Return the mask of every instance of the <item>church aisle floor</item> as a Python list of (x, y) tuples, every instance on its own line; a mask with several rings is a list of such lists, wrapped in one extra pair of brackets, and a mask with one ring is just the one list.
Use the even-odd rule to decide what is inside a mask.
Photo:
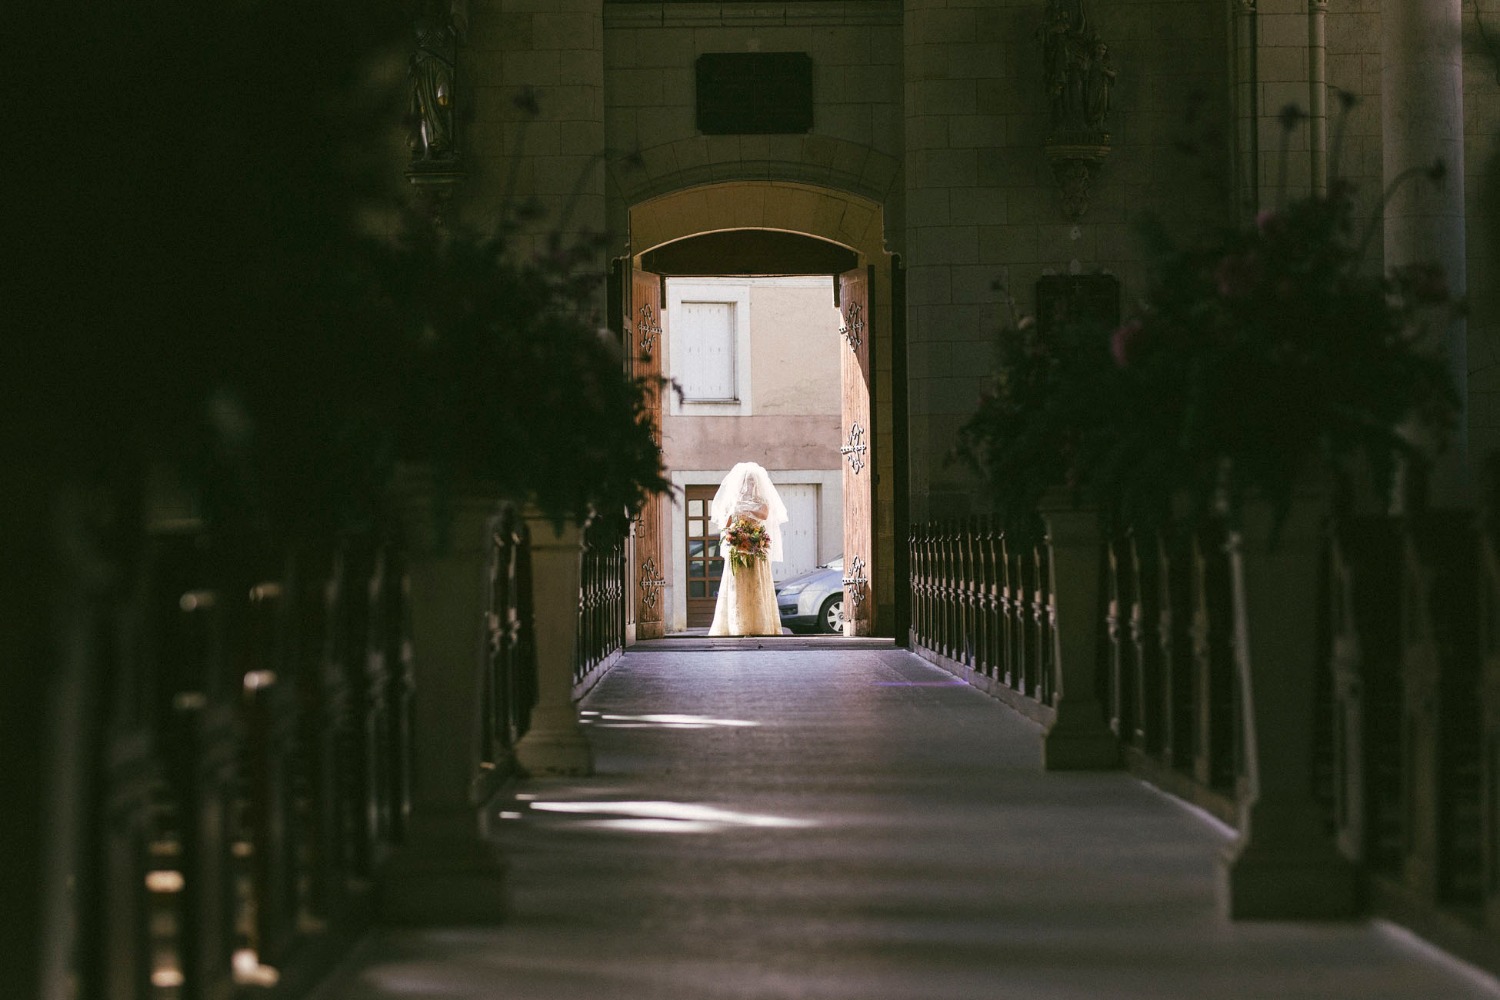
[(315, 995), (318, 1000), (402, 998), (513, 998), (517, 1000), (791, 1000), (1455, 1000), (1500, 996), (1494, 982), (1438, 955), (1394, 928), (1378, 924), (1226, 923), (1214, 912), (1214, 860), (1226, 833), (1123, 773), (1041, 773), (1035, 726), (901, 649), (817, 649), (630, 652), (584, 702), (599, 770), (594, 778), (523, 782), (494, 825), (512, 865), (513, 917), (499, 927), (380, 931), (369, 938)]

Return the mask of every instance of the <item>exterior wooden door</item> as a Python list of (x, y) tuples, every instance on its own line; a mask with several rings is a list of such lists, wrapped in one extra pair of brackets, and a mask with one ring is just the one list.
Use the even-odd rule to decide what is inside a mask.
[(875, 601), (872, 587), (873, 485), (874, 464), (871, 448), (871, 268), (857, 268), (839, 275), (837, 304), (841, 315), (842, 358), (841, 446), (844, 507), (844, 636), (865, 636), (873, 633)]
[(709, 508), (718, 487), (706, 485), (686, 487), (685, 545), (686, 623), (689, 628), (706, 627), (711, 624), (724, 568), (719, 536), (709, 522)]
[[(624, 283), (627, 299), (625, 307), (628, 358), (634, 375), (645, 379), (654, 437), (661, 444), (661, 352), (663, 332), (663, 280), (658, 274), (632, 269), (629, 281)], [(664, 497), (654, 495), (646, 504), (633, 525), (630, 568), (633, 585), (633, 616), (636, 639), (661, 638), (664, 634), (664, 566), (662, 520)]]

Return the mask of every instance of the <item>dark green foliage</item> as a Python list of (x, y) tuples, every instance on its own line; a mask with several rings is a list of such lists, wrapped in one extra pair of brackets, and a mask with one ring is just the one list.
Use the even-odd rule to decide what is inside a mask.
[(1415, 265), (1384, 276), (1362, 273), (1348, 187), (1337, 183), (1326, 196), (1304, 198), (1279, 211), (1262, 213), (1252, 229), (1227, 231), (1182, 250), (1156, 239), (1158, 261), (1150, 289), (1140, 313), (1113, 331), (1069, 327), (1047, 342), (1024, 322), (1001, 331), (1001, 366), (994, 386), (961, 433), (957, 453), (984, 477), (1000, 508), (1012, 517), (1023, 516), (1048, 487), (1066, 486), (1136, 522), (1157, 520), (1174, 499), (1186, 498), (1200, 509), (1218, 502), (1233, 512), (1249, 491), (1284, 505), (1299, 478), (1321, 463), (1338, 465), (1360, 454), (1377, 470), (1388, 471), (1398, 453), (1420, 464), (1428, 459), (1403, 433), (1419, 425), (1436, 438), (1451, 425), (1456, 399), (1429, 326), (1441, 326), (1452, 314), (1440, 271)]
[(8, 188), (19, 204), (8, 225), (18, 260), (0, 276), (7, 328), (0, 340), (0, 438), (6, 457), (43, 471), (48, 480), (96, 481), (115, 496), (138, 496), (147, 466), (175, 468), (197, 488), (208, 515), (284, 536), (319, 532), (372, 516), (396, 459), (433, 462), (452, 480), (485, 481), (518, 496), (533, 495), (556, 515), (627, 505), (662, 485), (657, 452), (640, 420), (643, 388), (625, 379), (620, 357), (580, 309), (600, 264), (592, 247), (573, 248), (543, 262), (506, 259), (504, 238), (414, 236), (394, 241), (405, 199), (405, 68), (414, 11), (411, 4), (363, 0), (106, 3), (52, 11), (23, 36), (7, 64), (21, 117), (7, 153)]
[(390, 447), (398, 458), (431, 463), (450, 477), (483, 478), (511, 498), (532, 498), (553, 516), (584, 515), (592, 506), (601, 510), (637, 509), (648, 493), (667, 489), (645, 408), (647, 393), (661, 388), (623, 377), (624, 360), (614, 334), (595, 323), (592, 306), (599, 281), (597, 249), (585, 240), (568, 247), (555, 241), (551, 254), (524, 258), (508, 253), (505, 233), (488, 237), (466, 231), (442, 238), (419, 228), (382, 255), (378, 285), (394, 322), (391, 354), (401, 363), (381, 365), (381, 375), (393, 380), (370, 405), (376, 409), (386, 393), (394, 404)]

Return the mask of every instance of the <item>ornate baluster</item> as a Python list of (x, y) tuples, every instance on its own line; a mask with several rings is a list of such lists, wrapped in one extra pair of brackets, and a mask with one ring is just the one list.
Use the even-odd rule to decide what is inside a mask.
[[(165, 654), (170, 710), (166, 740), (169, 778), (177, 808), (176, 840), (180, 847), (179, 935), (177, 940), (183, 989), (190, 995), (226, 995), (232, 987), (232, 961), (235, 908), (227, 833), (232, 829), (236, 755), (235, 727), (236, 703), (227, 696), (223, 645), (222, 592), (211, 585), (182, 590), (177, 599), (179, 610)], [(198, 580), (209, 580), (206, 568), (196, 574)]]
[(523, 732), (533, 697), (522, 690), (521, 677), (529, 668), (520, 655), (521, 625), (518, 608), (517, 571), (521, 537), (518, 531), (519, 518), (514, 507), (504, 507), (496, 521), (493, 538), (494, 552), (494, 588), (489, 612), (494, 636), (496, 681), (501, 693), (495, 725), (498, 741), (504, 745), (508, 757)]
[(1050, 582), (1050, 567), (1046, 546), (1038, 546), (1035, 550), (1035, 575), (1033, 587), (1033, 616), (1035, 624), (1037, 671), (1032, 697), (1043, 704), (1053, 704), (1055, 691), (1055, 674), (1054, 665), (1055, 653), (1054, 634), (1057, 627), (1057, 606)]
[(1481, 764), (1483, 771), (1481, 785), (1484, 791), (1481, 842), (1483, 864), (1484, 922), (1491, 932), (1500, 927), (1500, 539), (1497, 535), (1497, 510), (1493, 509), (1496, 498), (1488, 500), (1492, 507), (1481, 521), (1480, 540), (1480, 570), (1477, 583), (1479, 612), (1478, 652), (1481, 660), (1481, 686), (1483, 709)]
[(365, 833), (372, 864), (377, 865), (384, 860), (393, 841), (393, 821), (391, 737), (391, 656), (386, 636), (391, 626), (388, 617), (391, 610), (387, 597), (390, 553), (387, 545), (376, 544), (365, 594), (367, 613), (363, 684), (367, 710), (363, 752), (367, 772)]
[(1161, 755), (1165, 764), (1186, 772), (1193, 767), (1195, 646), (1194, 632), (1195, 580), (1194, 562), (1186, 531), (1175, 525), (1157, 537), (1160, 552), (1162, 603), (1160, 632), (1164, 665), (1162, 702), (1163, 736)]
[(986, 515), (979, 520), (978, 528), (979, 550), (979, 632), (980, 668), (987, 677), (993, 679), (998, 676), (997, 621), (998, 601), (996, 555), (996, 534), (993, 517)]
[[(134, 663), (137, 674), (110, 725), (110, 749), (101, 822), (103, 841), (98, 890), (102, 912), (97, 915), (106, 935), (94, 966), (84, 974), (100, 986), (100, 996), (132, 1000), (163, 989), (202, 985), (197, 969), (204, 946), (195, 937), (187, 890), (189, 879), (199, 870), (194, 797), (184, 783), (192, 781), (191, 747), (185, 745), (184, 713), (200, 713), (207, 705), (202, 690), (185, 690), (204, 668), (200, 614), (207, 612), (200, 562), (201, 538), (193, 533), (153, 533), (147, 543), (141, 616), (141, 649)], [(182, 598), (190, 592), (197, 596), (186, 611)]]
[(946, 521), (947, 553), (947, 565), (945, 576), (948, 587), (947, 594), (948, 622), (946, 646), (946, 656), (956, 663), (962, 662), (964, 650), (963, 561), (963, 532), (961, 519), (953, 518)]
[(924, 644), (922, 640), (922, 592), (921, 579), (922, 575), (921, 554), (921, 524), (910, 524), (906, 541), (908, 556), (908, 585), (911, 596), (911, 611), (909, 625), (910, 646), (914, 649)]
[(948, 635), (948, 613), (947, 600), (948, 584), (947, 545), (946, 522), (936, 521), (934, 525), (933, 550), (933, 615), (934, 621), (933, 650), (940, 655), (946, 655)]
[(951, 604), (949, 658), (956, 663), (964, 663), (966, 650), (966, 541), (963, 518), (954, 518), (949, 521), (950, 543), (950, 598)]
[(1130, 740), (1142, 752), (1152, 752), (1160, 747), (1160, 717), (1162, 674), (1161, 642), (1157, 632), (1160, 619), (1157, 548), (1154, 537), (1148, 537), (1148, 544), (1143, 545), (1138, 534), (1132, 533), (1128, 539), (1129, 553), (1132, 568), (1134, 600), (1131, 617), (1131, 633), (1135, 655), (1134, 724)]
[(339, 720), (339, 765), (345, 779), (341, 787), (341, 825), (350, 869), (351, 889), (363, 888), (361, 883), (374, 871), (375, 863), (371, 822), (376, 782), (371, 770), (375, 760), (368, 752), (370, 735), (377, 731), (378, 698), (383, 702), (383, 692), (372, 692), (368, 683), (371, 580), (374, 569), (375, 553), (371, 538), (366, 535), (352, 535), (345, 537), (343, 603), (339, 617), (341, 688), (345, 716)]
[(924, 526), (922, 542), (922, 554), (923, 574), (922, 578), (923, 596), (923, 643), (926, 648), (936, 651), (939, 633), (938, 620), (938, 589), (937, 524), (929, 520)]
[(1231, 626), (1226, 570), (1217, 528), (1206, 528), (1197, 532), (1193, 540), (1193, 608), (1192, 629), (1194, 660), (1193, 687), (1194, 716), (1193, 773), (1196, 780), (1205, 787), (1232, 793), (1237, 771), (1235, 756), (1232, 662), (1229, 657)]
[(927, 521), (923, 543), (924, 581), (924, 645), (935, 653), (939, 648), (941, 632), (939, 596), (940, 592), (939, 529), (937, 522)]
[(1334, 822), (1340, 847), (1347, 857), (1357, 861), (1363, 860), (1366, 834), (1362, 746), (1364, 726), (1362, 694), (1360, 681), (1361, 640), (1356, 623), (1355, 570), (1346, 553), (1351, 525), (1340, 524), (1330, 544), (1327, 602), (1327, 616), (1330, 641), (1329, 670), (1333, 701), (1332, 765)]
[(387, 700), (390, 724), (390, 793), (392, 818), (391, 841), (393, 845), (401, 844), (405, 838), (412, 805), (414, 750), (414, 702), (416, 691), (415, 671), (410, 620), (410, 581), (402, 549), (392, 540), (388, 540), (386, 551), (388, 559), (384, 597), (387, 607), (384, 635), (388, 679)]
[(343, 748), (347, 743), (344, 731), (348, 714), (345, 676), (340, 667), (346, 639), (341, 622), (346, 603), (345, 555), (342, 547), (328, 555), (328, 575), (309, 578), (303, 606), (304, 654), (309, 657), (303, 690), (303, 747), (307, 763), (305, 802), (309, 832), (309, 906), (316, 921), (323, 925), (341, 918), (346, 905), (348, 860), (344, 784)]
[(976, 663), (975, 650), (976, 597), (975, 580), (975, 540), (972, 519), (966, 517), (956, 521), (957, 543), (959, 621), (958, 638), (955, 660), (972, 668)]
[(491, 540), (492, 550), (492, 586), (487, 614), (491, 634), (493, 674), (498, 695), (492, 722), (495, 742), (504, 747), (507, 763), (513, 763), (512, 751), (517, 737), (518, 698), (516, 678), (517, 664), (516, 649), (518, 626), (515, 610), (516, 599), (515, 586), (516, 545), (513, 507), (504, 506), (494, 521)]
[(1013, 538), (1002, 536), (1001, 542), (1002, 576), (1002, 640), (1004, 651), (1002, 659), (1003, 681), (1009, 688), (1019, 691), (1023, 683), (1024, 647), (1020, 630), (1019, 601), (1020, 589), (1019, 558)]
[(1125, 690), (1127, 682), (1124, 654), (1123, 622), (1128, 604), (1127, 588), (1124, 578), (1124, 570), (1119, 552), (1119, 538), (1113, 538), (1106, 542), (1107, 558), (1105, 622), (1108, 649), (1107, 694), (1107, 706), (1110, 730), (1123, 738), (1127, 729), (1126, 717)]
[(1218, 530), (1206, 564), (1205, 592), (1209, 625), (1209, 674), (1207, 678), (1209, 723), (1207, 744), (1212, 763), (1210, 769), (1212, 788), (1233, 796), (1242, 770), (1240, 759), (1242, 750), (1238, 736), (1240, 715), (1240, 688), (1236, 683), (1233, 642), (1233, 603), (1226, 550), (1221, 541), (1224, 532)]
[(278, 641), (282, 633), (283, 585), (279, 580), (263, 580), (249, 587), (245, 598), (236, 593), (232, 609), (242, 627), (231, 632), (231, 642), (240, 656), (236, 669), (242, 689), (241, 701), (245, 736), (243, 762), (245, 781), (233, 858), (239, 887), (238, 940), (235, 965), (238, 975), (263, 982), (275, 979), (274, 967), (289, 954), (296, 929), (296, 872), (290, 835), (292, 809), (290, 771), (296, 716), (292, 690), (283, 676), (281, 650)]
[(525, 518), (518, 515), (513, 522), (513, 543), (515, 551), (513, 594), (515, 595), (514, 611), (517, 633), (514, 670), (516, 699), (516, 743), (530, 730), (531, 713), (538, 701), (538, 688), (530, 540), (530, 532)]
[(1193, 656), (1192, 687), (1193, 718), (1192, 771), (1195, 780), (1206, 787), (1212, 784), (1213, 767), (1210, 741), (1212, 714), (1210, 623), (1207, 592), (1208, 570), (1201, 533), (1194, 533), (1192, 554), (1191, 629)]
[(930, 525), (929, 548), (929, 606), (930, 648), (935, 652), (942, 652), (944, 618), (943, 599), (942, 523), (934, 520)]
[(1029, 697), (1034, 690), (1037, 677), (1037, 647), (1032, 625), (1031, 608), (1034, 599), (1035, 565), (1036, 554), (1034, 546), (1019, 546), (1016, 558), (1016, 573), (1014, 594), (1015, 638), (1017, 658), (1016, 669), (1016, 691)]
[(1405, 549), (1403, 637), (1405, 692), (1403, 735), (1407, 829), (1401, 870), (1404, 884), (1421, 902), (1465, 908), (1479, 905), (1485, 896), (1481, 879), (1480, 707), (1474, 696), (1480, 680), (1473, 603), (1477, 585), (1475, 551), (1466, 516), (1459, 512), (1431, 512), (1409, 530)]

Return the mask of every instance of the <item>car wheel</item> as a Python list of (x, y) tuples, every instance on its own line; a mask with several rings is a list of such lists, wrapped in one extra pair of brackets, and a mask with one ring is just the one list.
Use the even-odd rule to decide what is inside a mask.
[(817, 631), (826, 634), (842, 633), (843, 629), (842, 609), (843, 605), (843, 595), (841, 592), (832, 595), (823, 602), (818, 616)]

